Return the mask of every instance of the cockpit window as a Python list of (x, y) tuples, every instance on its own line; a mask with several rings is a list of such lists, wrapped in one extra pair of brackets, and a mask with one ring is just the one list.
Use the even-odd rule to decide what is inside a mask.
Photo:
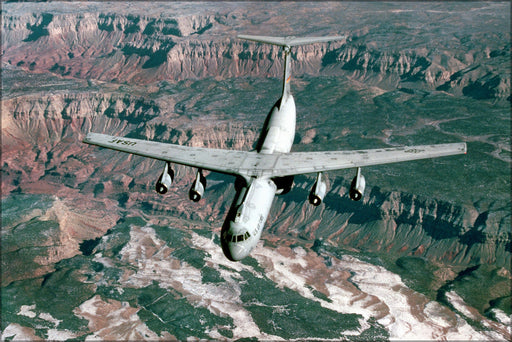
[(228, 241), (235, 242), (241, 242), (247, 240), (251, 236), (249, 232), (245, 232), (245, 233), (240, 235), (236, 235), (228, 236), (227, 239)]

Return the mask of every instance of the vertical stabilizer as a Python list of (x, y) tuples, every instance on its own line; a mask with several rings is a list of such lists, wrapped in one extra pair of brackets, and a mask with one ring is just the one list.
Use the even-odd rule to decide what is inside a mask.
[(291, 79), (290, 60), (290, 47), (286, 46), (284, 48), (285, 59), (284, 66), (283, 85), (282, 94), (282, 98), (284, 98), (288, 97), (290, 93), (289, 84)]
[(326, 42), (345, 39), (345, 36), (312, 37), (280, 37), (259, 36), (247, 35), (238, 35), (238, 38), (262, 43), (276, 45), (283, 47), (285, 60), (284, 63), (283, 88), (282, 93), (282, 98), (286, 98), (290, 94), (289, 83), (291, 78), (290, 65), (290, 49), (294, 46)]

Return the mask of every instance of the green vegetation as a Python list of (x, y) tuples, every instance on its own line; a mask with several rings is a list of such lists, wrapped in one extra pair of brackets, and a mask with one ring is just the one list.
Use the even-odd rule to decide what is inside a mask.
[(45, 211), (51, 207), (54, 201), (53, 197), (49, 195), (29, 194), (14, 194), (2, 198), (1, 204), (2, 210), (1, 215), (3, 232), (7, 228), (11, 228), (19, 224), (35, 210)]
[(115, 31), (114, 30), (113, 20), (116, 18), (114, 17), (116, 16), (112, 15), (101, 13), (100, 12), (99, 17), (98, 28), (103, 31), (111, 32)]
[(155, 282), (147, 287), (139, 289), (125, 288), (124, 292), (116, 300), (128, 301), (131, 306), (141, 308), (138, 314), (142, 321), (153, 331), (160, 335), (164, 330), (175, 336), (180, 340), (185, 340), (192, 336), (207, 339), (210, 337), (205, 332), (214, 329), (218, 329), (219, 333), (227, 337), (232, 337), (230, 329), (233, 325), (232, 319), (228, 317), (223, 317), (212, 314), (209, 310), (203, 307), (193, 306), (189, 301), (174, 290), (163, 289)]
[(53, 18), (53, 14), (47, 13), (42, 13), (41, 16), (41, 21), (39, 24), (35, 24), (33, 25), (27, 24), (27, 28), (31, 31), (27, 38), (26, 38), (22, 41), (26, 42), (30, 42), (35, 41), (44, 36), (48, 36), (49, 34), (47, 27), (52, 22)]
[(170, 41), (165, 44), (164, 43), (160, 49), (154, 51), (150, 48), (140, 48), (128, 45), (122, 46), (121, 50), (125, 56), (136, 55), (140, 57), (149, 57), (142, 66), (142, 69), (145, 69), (158, 67), (167, 61), (167, 55), (170, 50), (175, 44), (174, 42)]
[(221, 276), (220, 272), (215, 269), (211, 267), (206, 266), (202, 268), (201, 267), (202, 283), (224, 283), (225, 281), (223, 277)]
[(510, 305), (511, 298), (510, 289), (510, 279), (499, 274), (499, 269), (492, 265), (478, 265), (466, 269), (460, 272), (454, 280), (447, 283), (440, 289), (438, 295), (447, 305), (451, 305), (443, 297), (445, 293), (453, 290), (464, 299), (467, 304), (477, 309), (480, 313), (489, 315), (490, 309), (497, 308), (503, 311), (510, 316), (512, 313), (512, 309)]
[[(29, 93), (36, 93), (41, 92), (46, 94), (50, 92), (55, 93), (64, 92), (71, 97), (74, 93), (86, 91), (93, 91), (98, 90), (98, 87), (88, 84), (87, 81), (75, 79), (65, 79), (59, 76), (49, 73), (29, 73), (20, 69), (15, 70), (9, 69), (3, 69), (2, 72), (3, 99), (7, 99), (17, 97)], [(35, 65), (35, 61), (29, 65)]]
[[(445, 292), (454, 291), (469, 305), (477, 309), (481, 314), (485, 315), (491, 319), (495, 319), (492, 308), (500, 309), (508, 315), (511, 315), (510, 279), (500, 274), (501, 270), (497, 266), (483, 264), (462, 269), (454, 280), (441, 280), (436, 275), (441, 269), (449, 266), (435, 264), (427, 259), (422, 257), (400, 255), (399, 253), (367, 252), (354, 252), (343, 248), (326, 245), (322, 245), (317, 252), (325, 251), (338, 257), (345, 254), (353, 256), (365, 262), (384, 267), (388, 270), (400, 276), (405, 285), (413, 290), (423, 294), (431, 300), (436, 300), (454, 310), (452, 305), (445, 297)], [(473, 322), (478, 329), (482, 328), (477, 322)], [(461, 269), (461, 266), (451, 268), (454, 270)]]
[(32, 195), (15, 195), (2, 199), (2, 254), (1, 263), (2, 285), (8, 285), (9, 282), (15, 279), (33, 277), (33, 274), (42, 266), (34, 261), (38, 257), (44, 256), (48, 254), (48, 249), (52, 247), (56, 242), (55, 240), (59, 230), (59, 223), (52, 220), (41, 220), (39, 216), (52, 206), (53, 200), (50, 196)]
[[(76, 307), (96, 295), (126, 303), (139, 310), (137, 316), (157, 334), (167, 331), (183, 341), (190, 337), (209, 339), (213, 330), (232, 340), (234, 320), (183, 290), (155, 282), (141, 288), (124, 283), (129, 272), (137, 271), (140, 260), (129, 264), (119, 255), (129, 242), (132, 227), (151, 227), (172, 251), (166, 256), (200, 270), (201, 283), (242, 292), (239, 304), (248, 310), (261, 332), (289, 339), (323, 338), (365, 340), (389, 340), (388, 331), (372, 317), (367, 322), (371, 327), (354, 336), (343, 335), (361, 329), (361, 315), (340, 313), (321, 307), (320, 302), (331, 302), (329, 297), (309, 286), (315, 298), (308, 299), (288, 288), (281, 288), (265, 276), (265, 269), (251, 256), (240, 264), (255, 271), (239, 273), (235, 284), (223, 278), (224, 271), (235, 272), (231, 267), (211, 265), (209, 254), (190, 243), (194, 235), (186, 228), (148, 225), (157, 205), (142, 194), (147, 182), (136, 177), (128, 187), (131, 192), (114, 193), (101, 182), (75, 186), (80, 175), (74, 174), (73, 162), (91, 162), (91, 156), (106, 156), (101, 150), (68, 158), (60, 148), (80, 130), (107, 131), (118, 128), (129, 137), (146, 138), (151, 130), (154, 139), (190, 139), (196, 132), (194, 123), (200, 122), (206, 130), (226, 125), (226, 146), (231, 147), (241, 134), (258, 132), (281, 91), (281, 77), (268, 77), (276, 70), (260, 68), (263, 64), (252, 63), (255, 76), (242, 77), (218, 62), (218, 75), (204, 79), (151, 81), (149, 77), (168, 62), (167, 57), (176, 40), (213, 41), (207, 53), (226, 53), (215, 61), (236, 62), (242, 71), (244, 60), (234, 61), (237, 45), (230, 45), (223, 52), (219, 37), (224, 29), (274, 21), (257, 11), (248, 15), (234, 3), (231, 11), (201, 19), (202, 12), (214, 13), (210, 7), (182, 4), (146, 13), (106, 14), (100, 5), (92, 3), (78, 9), (99, 16), (98, 26), (103, 42), (85, 46), (75, 40), (51, 64), (38, 47), (47, 36), (55, 15), (78, 15), (76, 5), (49, 4), (53, 14), (13, 6), (5, 11), (8, 30), (17, 30), (8, 20), (25, 12), (33, 24), (22, 24), (23, 37), (7, 32), (6, 53), (12, 55), (2, 71), (2, 99), (19, 101), (21, 110), (13, 114), (15, 126), (26, 108), (41, 106), (46, 120), (54, 104), (45, 98), (56, 94), (65, 99), (61, 114), (65, 132), (60, 144), (57, 131), (50, 145), (32, 147), (37, 162), (44, 161), (53, 182), (82, 192), (89, 189), (97, 199), (117, 200), (122, 219), (102, 237), (81, 242), (80, 255), (46, 266), (40, 264), (58, 242), (59, 222), (50, 215), (40, 217), (53, 205), (53, 196), (12, 194), (2, 199), (2, 331), (13, 322), (35, 330), (38, 336), (47, 340), (49, 328), (66, 329), (84, 337), (89, 334), (88, 321), (76, 316)], [(495, 10), (503, 5), (449, 3), (436, 6), (437, 11), (424, 11), (428, 6), (376, 3), (372, 11), (379, 10), (378, 26), (373, 15), (364, 15), (358, 5), (345, 6), (343, 12), (360, 20), (346, 22), (346, 32), (354, 32), (343, 48), (330, 50), (322, 61), (324, 75), (295, 75), (291, 85), (297, 108), (297, 130), (294, 151), (338, 150), (468, 141), (468, 155), (364, 168), (368, 194), (376, 203), (353, 202), (332, 190), (322, 207), (306, 218), (322, 219), (320, 227), (311, 234), (297, 221), (298, 247), (316, 238), (312, 249), (325, 258), (347, 254), (397, 273), (408, 287), (456, 311), (445, 295), (453, 290), (478, 311), (493, 319), (495, 307), (511, 315), (510, 280), (498, 263), (510, 263), (510, 95), (506, 101), (495, 93), (507, 89), (510, 72), (510, 33), (499, 28), (511, 20), (509, 13)], [(420, 207), (422, 198), (431, 199), (437, 215), (412, 210), (397, 217), (394, 242), (385, 252), (378, 243), (388, 237), (378, 233), (386, 214), (380, 205), (389, 190), (403, 194), (400, 205)], [(422, 235), (442, 247), (431, 252), (432, 260), (400, 252), (403, 234)], [(321, 239), (333, 235), (334, 218), (347, 221), (344, 231), (358, 236), (352, 248), (361, 248), (361, 252), (353, 252), (324, 243)], [(459, 244), (468, 250), (463, 266), (439, 262), (445, 245)], [(425, 71), (443, 73), (466, 63), (474, 66), (459, 70), (435, 90), (425, 84)], [(278, 200), (286, 206), (302, 209), (309, 190), (300, 186)], [(2, 165), (9, 177), (19, 174), (12, 184), (20, 192), (26, 185), (28, 170), (14, 167), (11, 160)], [(331, 189), (344, 189), (353, 176), (353, 169), (329, 175)], [(303, 30), (304, 17), (292, 11), (285, 26), (291, 30)], [(28, 127), (33, 138), (45, 135), (44, 126), (32, 121), (16, 128)], [(496, 253), (496, 263), (480, 264), (479, 248)], [(267, 54), (243, 51), (237, 56), (257, 62), (268, 59)], [(18, 46), (29, 52), (31, 41), (43, 54), (15, 56)], [(328, 32), (332, 17), (318, 21), (315, 32)], [(231, 186), (209, 187), (211, 203), (217, 200), (212, 194), (233, 190)], [(347, 45), (359, 58), (340, 64)], [(305, 4), (301, 14), (318, 15), (318, 4)], [(151, 171), (136, 164), (130, 175), (146, 177)], [(89, 94), (95, 97), (91, 109), (100, 115), (77, 113), (87, 107)], [(119, 171), (125, 160), (113, 159), (107, 170)], [(142, 70), (121, 69), (127, 63), (140, 61)], [(22, 306), (33, 307), (34, 318), (20, 314)], [(398, 72), (392, 70), (403, 59), (412, 62)], [(109, 103), (101, 98), (114, 92), (119, 99)], [(209, 239), (213, 232), (201, 228), (196, 233)], [(115, 47), (105, 41), (124, 34)], [(112, 75), (136, 84), (116, 84)], [(290, 219), (287, 211), (273, 227)], [(489, 329), (478, 322), (468, 321), (479, 330)], [(210, 56), (204, 56), (205, 67), (211, 72)], [(43, 313), (51, 314), (60, 324), (45, 319)], [(91, 177), (101, 177), (101, 169), (96, 166)], [(184, 7), (195, 17), (187, 23)], [(273, 249), (280, 243), (275, 240), (264, 247)], [(444, 268), (458, 273), (454, 279), (445, 280), (451, 275)], [(60, 159), (65, 163), (64, 172), (58, 171)], [(295, 180), (304, 183), (310, 179), (302, 175)], [(102, 81), (81, 79), (83, 74)], [(199, 36), (212, 28), (211, 36)], [(50, 127), (60, 126), (60, 117)], [(221, 245), (216, 231), (214, 243)], [(213, 206), (216, 216), (223, 212)], [(77, 22), (76, 30), (86, 27)]]
[(246, 309), (251, 312), (252, 317), (262, 332), (279, 336), (286, 339), (319, 337), (324, 338), (340, 338), (344, 331), (356, 330), (360, 328), (358, 320), (362, 316), (355, 314), (342, 314), (322, 307), (319, 302), (304, 298), (294, 291), (287, 288), (278, 288), (273, 281), (265, 277), (259, 278), (246, 271), (240, 272), (245, 281), (240, 284), (242, 290), (241, 299)]
[[(7, 286), (2, 288), (1, 294), (2, 298), (2, 331), (9, 324), (15, 322), (27, 327), (35, 329), (37, 335), (43, 338), (47, 338), (46, 333), (49, 328), (55, 328), (55, 324), (40, 317), (39, 313), (48, 313), (54, 318), (62, 322), (63, 327), (78, 334), (88, 332), (87, 321), (74, 315), (73, 311), (80, 305), (94, 295), (94, 285), (83, 281), (82, 275), (85, 270), (82, 257), (74, 257), (56, 265), (56, 271), (48, 274), (43, 278), (17, 281)], [(19, 314), (22, 305), (35, 305), (36, 318), (30, 318)]]
[(434, 275), (434, 272), (438, 270), (439, 268), (424, 258), (409, 256), (398, 257), (394, 265), (390, 265), (390, 271), (399, 274), (402, 280), (406, 285), (415, 290), (426, 295), (433, 300), (437, 294), (435, 286), (438, 281)]

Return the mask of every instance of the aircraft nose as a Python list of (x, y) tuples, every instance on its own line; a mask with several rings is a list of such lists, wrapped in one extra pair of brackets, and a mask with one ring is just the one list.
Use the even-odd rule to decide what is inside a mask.
[(229, 234), (221, 239), (221, 243), (223, 251), (225, 255), (229, 260), (234, 261), (239, 261), (249, 255), (251, 249), (248, 243), (231, 241), (233, 236)]
[(221, 243), (224, 254), (230, 261), (239, 261), (244, 258), (249, 254), (249, 251), (240, 244), (238, 243), (230, 242), (223, 240)]
[(230, 260), (235, 261), (239, 261), (248, 256), (249, 252), (242, 244), (237, 243), (233, 243), (229, 242), (228, 245), (229, 256), (227, 255), (226, 255)]
[(221, 237), (221, 243), (224, 254), (230, 261), (239, 261), (248, 256), (253, 248), (254, 248), (257, 241), (250, 233), (256, 229), (250, 226), (250, 222), (240, 222), (235, 220), (228, 216), (222, 228)]

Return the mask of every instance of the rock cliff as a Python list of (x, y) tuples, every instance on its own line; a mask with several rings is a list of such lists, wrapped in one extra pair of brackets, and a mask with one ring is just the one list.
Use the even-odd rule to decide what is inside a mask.
[[(247, 24), (247, 29), (256, 26), (234, 10), (229, 13), (203, 11), (195, 15), (174, 15), (167, 9), (159, 16), (136, 13), (121, 14), (87, 11), (78, 15), (71, 13), (32, 12), (14, 7), (8, 8), (3, 18), (3, 60), (11, 65), (35, 72), (50, 72), (67, 77), (107, 81), (146, 84), (161, 80), (175, 81), (192, 78), (216, 77), (261, 76), (279, 77), (282, 68), (279, 48), (259, 45), (234, 39), (237, 33), (232, 28)], [(450, 35), (425, 26), (433, 18), (417, 17), (419, 27), (404, 27), (398, 16), (390, 16), (390, 22), (381, 28), (366, 24), (351, 31), (344, 29), (340, 33), (347, 34), (346, 42), (300, 47), (292, 54), (294, 74), (316, 74), (321, 71), (339, 75), (349, 75), (357, 80), (387, 88), (407, 88), (411, 86), (448, 92), (480, 99), (510, 99), (510, 71), (503, 67), (510, 58), (510, 39), (508, 34), (498, 28), (499, 23), (506, 24), (506, 18), (497, 17), (496, 24), (472, 29), (461, 8), (454, 18), (460, 15), (460, 32), (455, 31)], [(393, 30), (396, 40), (382, 41), (380, 31)], [(344, 6), (335, 6), (330, 15), (347, 16)], [(401, 39), (409, 39), (417, 33), (418, 39), (400, 44)], [(485, 16), (485, 9), (477, 8), (481, 13)]]
[[(97, 2), (8, 3), (2, 5), (2, 292), (8, 299), (2, 307), (2, 338), (58, 339), (95, 337), (124, 338), (240, 338), (245, 337), (381, 339), (389, 338), (510, 339), (510, 226), (510, 14), (506, 3), (321, 3), (279, 3), (280, 17), (273, 14), (275, 3), (217, 3), (117, 2), (114, 7)], [(269, 35), (347, 35), (346, 41), (294, 49), (292, 91), (297, 105), (296, 151), (367, 148), (400, 145), (468, 141), (468, 155), (363, 169), (368, 185), (363, 201), (351, 202), (347, 194), (353, 171), (327, 174), (329, 193), (321, 206), (314, 208), (306, 202), (314, 177), (296, 176), (293, 191), (276, 199), (262, 239), (252, 256), (240, 264), (226, 261), (219, 247), (218, 233), (233, 196), (233, 177), (210, 173), (204, 199), (197, 204), (185, 200), (195, 170), (175, 165), (176, 179), (166, 196), (155, 194), (154, 185), (163, 163), (82, 144), (87, 131), (195, 146), (249, 150), (254, 147), (266, 114), (279, 96), (282, 63), (279, 49), (233, 39), (238, 33)], [(325, 327), (317, 318), (332, 317)], [(294, 333), (298, 325), (309, 328)]]
[[(216, 201), (207, 200), (199, 213), (195, 205), (184, 205), (181, 198), (193, 175), (193, 170), (177, 166), (176, 187), (168, 198), (161, 198), (153, 193), (153, 184), (157, 175), (158, 163), (102, 149), (96, 149), (80, 143), (86, 132), (90, 131), (164, 141), (185, 145), (250, 150), (257, 139), (258, 127), (257, 123), (246, 126), (221, 119), (213, 114), (209, 118), (218, 120), (216, 125), (211, 125), (208, 119), (193, 122), (187, 115), (168, 112), (169, 99), (154, 98), (104, 91), (93, 94), (82, 93), (43, 95), (39, 94), (13, 98), (3, 101), (3, 111), (10, 114), (2, 116), (3, 150), (2, 186), (4, 195), (11, 193), (41, 193), (54, 192), (66, 197), (80, 193), (79, 198), (94, 196), (97, 200), (116, 199), (121, 207), (143, 209), (153, 213), (176, 215), (185, 219), (205, 220), (219, 227), (231, 199), (232, 178), (212, 175), (213, 184), (207, 197)], [(297, 177), (295, 187), (292, 192), (277, 199), (268, 226), (269, 233), (278, 236), (290, 236), (311, 240), (320, 239), (337, 246), (348, 246), (368, 252), (387, 252), (425, 257), (439, 262), (459, 265), (494, 264), (500, 267), (510, 267), (510, 216), (505, 205), (498, 201), (485, 208), (478, 205), (458, 204), (400, 192), (370, 188), (363, 203), (349, 201), (347, 194), (350, 179), (335, 177), (324, 205), (313, 209), (306, 201), (312, 179)]]

